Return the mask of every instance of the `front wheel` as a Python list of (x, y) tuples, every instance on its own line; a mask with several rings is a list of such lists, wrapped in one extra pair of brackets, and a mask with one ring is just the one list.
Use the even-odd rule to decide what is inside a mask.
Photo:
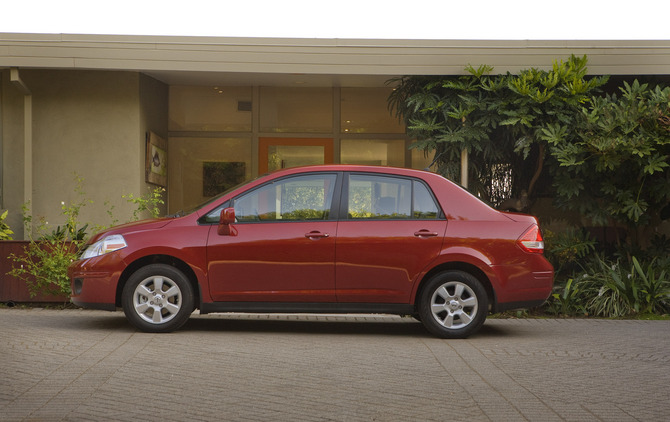
[(194, 296), (192, 287), (187, 277), (179, 270), (171, 266), (163, 264), (153, 264), (141, 268), (132, 275), (124, 287), (122, 294), (122, 307), (127, 318), (135, 327), (145, 332), (171, 332), (181, 327), (188, 319), (194, 308)]
[(488, 310), (488, 298), (485, 290), (480, 281), (470, 274), (462, 271), (451, 270), (442, 272), (429, 279), (419, 298), (419, 313), (422, 322), (428, 331), (441, 338), (465, 338), (478, 330), (485, 321)]

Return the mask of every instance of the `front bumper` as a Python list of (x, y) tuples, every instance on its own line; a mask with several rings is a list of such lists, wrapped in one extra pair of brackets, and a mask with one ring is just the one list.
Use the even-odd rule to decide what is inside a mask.
[(123, 267), (117, 254), (111, 253), (103, 256), (73, 262), (68, 269), (68, 275), (70, 280), (72, 293), (71, 300), (73, 304), (84, 308), (114, 311), (117, 306), (117, 287), (121, 272)]

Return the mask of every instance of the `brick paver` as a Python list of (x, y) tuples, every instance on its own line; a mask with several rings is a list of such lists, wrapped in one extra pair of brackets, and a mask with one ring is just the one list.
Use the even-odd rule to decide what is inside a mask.
[(102, 420), (127, 421), (470, 421), (667, 421), (670, 414), (670, 321), (622, 321), (570, 319), (489, 319), (478, 334), (466, 340), (442, 340), (431, 337), (420, 324), (408, 318), (373, 316), (217, 315), (194, 315), (181, 331), (169, 334), (147, 334), (134, 331), (120, 312), (2, 308), (0, 318), (0, 421), (79, 421)]

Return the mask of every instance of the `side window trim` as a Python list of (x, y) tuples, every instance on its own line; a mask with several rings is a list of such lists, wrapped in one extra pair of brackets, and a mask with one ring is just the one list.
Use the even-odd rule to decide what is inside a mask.
[[(335, 182), (333, 188), (330, 207), (327, 218), (323, 220), (281, 220), (281, 219), (265, 221), (240, 221), (235, 224), (254, 224), (291, 222), (295, 223), (297, 222), (334, 221), (338, 220), (339, 207), (338, 206), (341, 195), (342, 185), (342, 172), (324, 171), (323, 172), (303, 173), (289, 175), (276, 179), (255, 187), (252, 189), (234, 197), (227, 202), (227, 207), (235, 207), (235, 202), (239, 200), (240, 198), (251, 194), (270, 185), (275, 185), (284, 182), (293, 178), (308, 176), (331, 175), (335, 176)], [(224, 208), (218, 207), (219, 212)]]
[[(446, 219), (444, 211), (442, 209), (440, 204), (431, 188), (428, 183), (421, 179), (415, 178), (414, 177), (413, 181), (422, 184), (427, 191), (437, 209), (437, 213), (436, 220), (442, 220)], [(413, 187), (412, 198), (413, 198), (412, 205), (412, 214), (415, 211), (414, 206), (415, 206), (414, 201), (414, 189)]]
[(435, 220), (445, 220), (445, 215), (440, 204), (437, 200), (434, 193), (428, 184), (424, 180), (417, 178), (407, 176), (377, 173), (359, 172), (345, 172), (342, 178), (341, 195), (341, 199), (339, 209), (340, 220), (345, 221), (360, 221), (373, 220), (377, 221), (381, 220), (390, 221), (394, 219), (389, 219), (371, 218), (367, 219), (363, 218), (350, 218), (348, 213), (349, 209), (349, 193), (350, 195), (349, 183), (351, 176), (376, 176), (402, 179), (410, 181), (411, 187), (411, 196), (412, 200), (410, 212), (410, 218), (397, 219), (400, 220), (424, 220), (419, 218), (414, 218), (414, 182), (420, 183), (425, 187), (438, 211)]

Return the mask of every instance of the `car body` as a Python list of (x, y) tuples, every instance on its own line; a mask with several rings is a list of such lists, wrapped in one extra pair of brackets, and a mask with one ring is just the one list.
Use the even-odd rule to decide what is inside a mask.
[(196, 307), (202, 314), (217, 312), (385, 313), (416, 316), (432, 334), (445, 338), (467, 338), (482, 325), (488, 313), (540, 305), (548, 298), (553, 285), (553, 268), (543, 256), (543, 243), (537, 220), (533, 216), (496, 211), (451, 181), (431, 172), (389, 167), (342, 165), (324, 165), (281, 170), (256, 179), (224, 193), (189, 213), (117, 226), (92, 237), (81, 259), (69, 265), (73, 304), (87, 308), (115, 310), (121, 306), (130, 322), (145, 332), (169, 332), (182, 326)]

